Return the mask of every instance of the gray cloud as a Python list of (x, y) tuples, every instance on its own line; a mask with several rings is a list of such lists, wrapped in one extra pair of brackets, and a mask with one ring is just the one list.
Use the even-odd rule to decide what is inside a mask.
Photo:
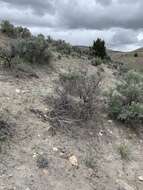
[(0, 0), (0, 2), (6, 3), (11, 6), (25, 9), (26, 8), (30, 8), (37, 14), (45, 14), (46, 12), (49, 13), (53, 14), (55, 9), (54, 8), (54, 0)]
[[(65, 24), (65, 27), (70, 28), (78, 28), (99, 29), (106, 29), (114, 27), (128, 28), (133, 29), (138, 29), (142, 27), (143, 25), (143, 21), (142, 16), (143, 18), (143, 13), (142, 8), (143, 10), (143, 4), (142, 0), (130, 3), (119, 0), (120, 1), (106, 1), (104, 0), (100, 1), (100, 7), (99, 4), (92, 0), (87, 0), (85, 4), (85, 2), (86, 1), (82, 0), (77, 3), (76, 2), (76, 6), (69, 4), (64, 4), (63, 2), (62, 6), (64, 10), (58, 12), (61, 19), (61, 24)], [(102, 4), (107, 4), (105, 3), (110, 3), (110, 6), (105, 6)], [(75, 2), (74, 0), (72, 1)]]
[(73, 42), (75, 44), (76, 41), (80, 42), (81, 38), (81, 44), (86, 44), (91, 43), (92, 40), (97, 38), (101, 33), (101, 37), (105, 37), (105, 39), (110, 46), (118, 48), (122, 45), (138, 44), (142, 45), (142, 41), (138, 39), (138, 35), (143, 36), (142, 32), (143, 28), (143, 1), (141, 0), (80, 0), (42, 0), (0, 0), (1, 11), (0, 14), (0, 20), (5, 19), (9, 20), (15, 24), (22, 25), (30, 27), (33, 31), (40, 32), (40, 33), (44, 31), (45, 34), (52, 30), (55, 36), (64, 38), (65, 35), (69, 42)]
[[(137, 1), (129, 0), (78, 0), (80, 1), (75, 0), (69, 1), (71, 0), (46, 0), (42, 1), (40, 0), (0, 0), (0, 2), (6, 3), (11, 6), (18, 9), (20, 7), (22, 12), (23, 11), (29, 8), (29, 9), (34, 10), (33, 19), (34, 19), (40, 14), (44, 16), (47, 15), (52, 15), (56, 21), (56, 23), (53, 23), (53, 26), (57, 25), (58, 27), (60, 26), (64, 28), (77, 29), (98, 29), (100, 30), (105, 29), (109, 29), (115, 27), (135, 29), (140, 29), (143, 25), (143, 4), (142, 0), (135, 0)], [(52, 18), (47, 16), (47, 21)], [(27, 17), (25, 17), (26, 22), (28, 22)], [(37, 25), (40, 24), (38, 19)], [(37, 24), (34, 21), (33, 24)]]
[(110, 5), (112, 2), (112, 0), (96, 0), (96, 2), (100, 3), (102, 5), (107, 6), (105, 5)]
[(138, 32), (131, 30), (124, 30), (118, 29), (115, 33), (112, 38), (111, 43), (113, 46), (124, 45), (126, 44), (127, 45), (135, 43), (139, 43), (137, 42), (139, 41), (137, 35), (138, 37)]

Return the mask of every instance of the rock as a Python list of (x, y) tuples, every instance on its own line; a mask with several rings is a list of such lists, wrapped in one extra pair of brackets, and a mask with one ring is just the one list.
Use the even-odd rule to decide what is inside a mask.
[(114, 134), (113, 133), (109, 128), (108, 131), (110, 134)]
[(114, 122), (112, 120), (108, 120), (108, 123), (112, 124)]
[(28, 186), (25, 190), (31, 190)]
[(20, 89), (16, 89), (16, 93), (20, 93)]
[(125, 182), (126, 181), (121, 180), (117, 180), (116, 182), (118, 186), (118, 190), (136, 190)]
[(38, 156), (38, 153), (34, 152), (32, 157), (35, 158), (39, 157)]
[(58, 148), (57, 147), (53, 147), (53, 151), (56, 152), (58, 151)]
[(143, 176), (139, 176), (138, 178), (140, 182), (141, 180), (143, 183)]
[(75, 155), (71, 155), (73, 156), (69, 157), (69, 160), (72, 165), (78, 167), (78, 161)]
[(103, 136), (103, 132), (102, 130), (99, 132), (99, 136)]
[(9, 174), (8, 177), (9, 178), (13, 177), (13, 175), (11, 174)]
[(44, 169), (43, 168), (43, 173), (44, 175), (48, 175), (48, 170)]

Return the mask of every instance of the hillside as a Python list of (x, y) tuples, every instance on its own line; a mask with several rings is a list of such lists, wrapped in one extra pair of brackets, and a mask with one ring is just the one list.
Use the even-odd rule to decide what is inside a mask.
[[(31, 65), (25, 64), (17, 65), (12, 71), (1, 67), (0, 74), (0, 87), (1, 123), (2, 128), (5, 123), (9, 124), (13, 132), (12, 137), (6, 143), (2, 141), (1, 145), (0, 162), (0, 190), (79, 190), (142, 190), (143, 188), (143, 166), (142, 162), (143, 154), (142, 148), (143, 144), (142, 128), (135, 132), (132, 128), (126, 126), (122, 123), (113, 120), (109, 117), (108, 113), (103, 105), (105, 99), (104, 95), (110, 88), (114, 87), (119, 79), (115, 73), (119, 72), (110, 66), (105, 64), (99, 65), (98, 67), (92, 66), (86, 56), (81, 57), (62, 55), (59, 59), (59, 53), (53, 51), (54, 57), (49, 65)], [(100, 87), (101, 93), (98, 99), (100, 105), (96, 109), (97, 114), (95, 120), (91, 120), (84, 122), (77, 121), (77, 119), (64, 117), (60, 118), (52, 111), (52, 103), (56, 95), (55, 87), (60, 87), (61, 76), (70, 77), (65, 75), (71, 71), (76, 71), (78, 70), (96, 76), (100, 75), (102, 79)], [(115, 52), (112, 56), (114, 60), (121, 61), (126, 58), (140, 59), (132, 57), (132, 53), (127, 55)], [(7, 43), (9, 39), (1, 36), (0, 39), (2, 45)], [(78, 104), (78, 97), (71, 99)], [(124, 159), (123, 153), (129, 159)], [(4, 123), (2, 118), (6, 118)], [(76, 88), (73, 85), (73, 90)]]

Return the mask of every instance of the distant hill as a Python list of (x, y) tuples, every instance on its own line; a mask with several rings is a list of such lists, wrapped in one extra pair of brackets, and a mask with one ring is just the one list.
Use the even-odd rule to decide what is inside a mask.
[(71, 47), (82, 48), (89, 48), (89, 46), (78, 45), (75, 45)]
[[(129, 52), (121, 52), (111, 51), (109, 54), (114, 62), (115, 61), (126, 63), (124, 64), (128, 65), (129, 68), (141, 71), (142, 70), (143, 72), (143, 48), (140, 48), (133, 51)], [(135, 57), (135, 53), (137, 53), (137, 57)]]

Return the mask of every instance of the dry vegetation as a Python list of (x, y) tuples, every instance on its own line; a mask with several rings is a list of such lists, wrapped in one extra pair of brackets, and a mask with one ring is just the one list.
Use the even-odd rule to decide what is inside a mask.
[(79, 71), (72, 71), (68, 73), (60, 75), (60, 81), (61, 83), (58, 88), (56, 88), (57, 95), (57, 99), (55, 99), (54, 104), (54, 109), (55, 115), (60, 116), (58, 117), (68, 116), (76, 120), (86, 121), (95, 118), (99, 108), (98, 101), (100, 93), (100, 88), (101, 78), (100, 76), (92, 75), (88, 75), (87, 71), (83, 70), (84, 71), (80, 70), (83, 69), (81, 67)]
[[(143, 155), (142, 148), (143, 143), (142, 139), (143, 105), (143, 81), (142, 74), (135, 71), (131, 71), (127, 64), (128, 73), (124, 76), (126, 64), (120, 62), (116, 58), (116, 62), (112, 60), (105, 54), (100, 57), (100, 48), (97, 56), (97, 50), (94, 43), (92, 48), (73, 47), (65, 42), (60, 40), (55, 40), (50, 37), (46, 38), (42, 35), (32, 36), (28, 29), (14, 26), (6, 22), (4, 26), (7, 28), (0, 36), (4, 36), (8, 35), (8, 37), (0, 37), (6, 41), (11, 38), (10, 43), (5, 42), (1, 44), (0, 55), (1, 68), (0, 73), (0, 104), (1, 108), (0, 127), (0, 145), (1, 149), (0, 156), (0, 190), (8, 190), (13, 189), (20, 190), (60, 190), (72, 190), (76, 189), (89, 190), (122, 190), (143, 190), (143, 170), (142, 159)], [(140, 54), (132, 56), (134, 60), (139, 58)], [(103, 47), (104, 49), (106, 44), (101, 40)], [(116, 53), (110, 57), (116, 57)], [(132, 130), (136, 127), (136, 131)], [(9, 146), (2, 146), (8, 144)]]

